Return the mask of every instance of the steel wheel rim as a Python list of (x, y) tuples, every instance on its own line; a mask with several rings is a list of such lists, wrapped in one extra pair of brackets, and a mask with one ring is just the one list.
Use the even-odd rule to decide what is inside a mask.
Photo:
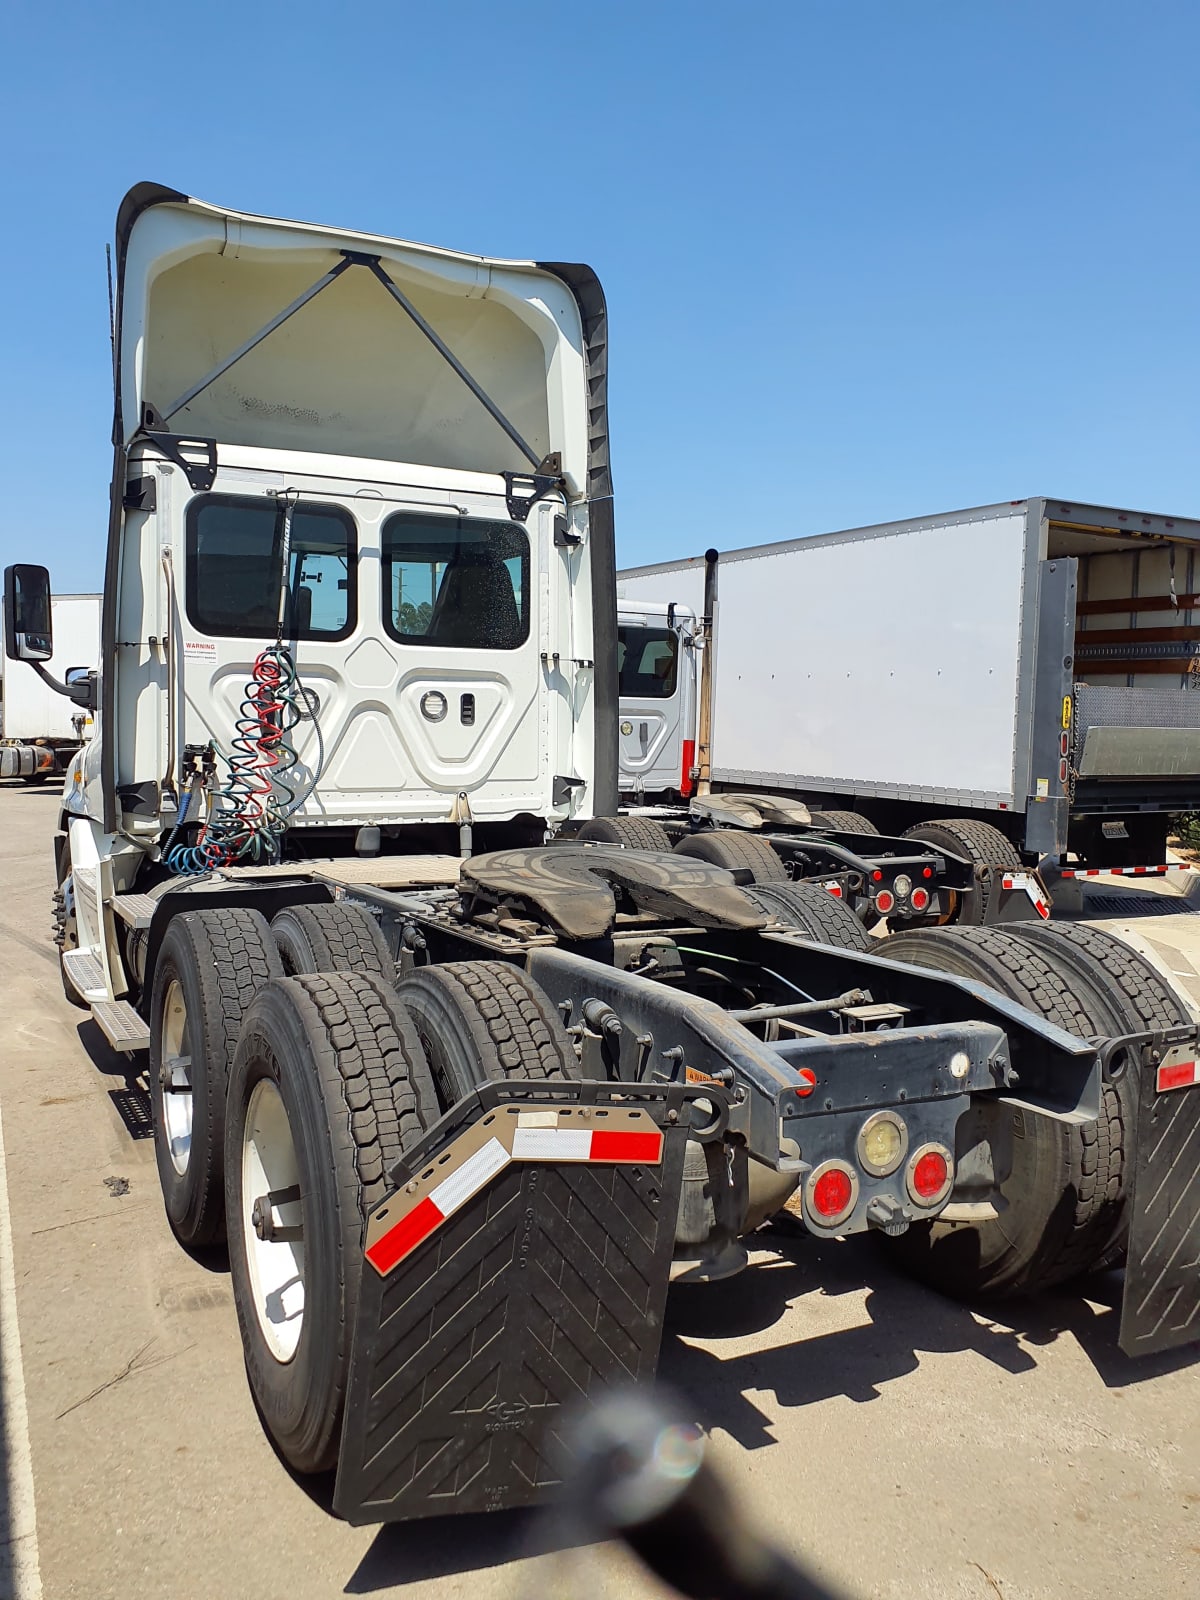
[(276, 1085), (268, 1079), (260, 1079), (252, 1089), (243, 1130), (241, 1227), (255, 1315), (265, 1343), (274, 1359), (284, 1365), (294, 1357), (301, 1337), (305, 1308), (304, 1247), (302, 1239), (274, 1239), (263, 1236), (262, 1216), (265, 1209), (274, 1225), (290, 1228), (302, 1227), (303, 1208), (300, 1198), (273, 1202), (268, 1197), (299, 1186), (300, 1170), (287, 1112)]
[(168, 986), (164, 1001), (161, 1028), (161, 1074), (160, 1081), (163, 1122), (168, 1152), (175, 1170), (181, 1176), (186, 1174), (190, 1160), (193, 1120), (190, 1042), (187, 1008), (181, 985), (173, 978)]

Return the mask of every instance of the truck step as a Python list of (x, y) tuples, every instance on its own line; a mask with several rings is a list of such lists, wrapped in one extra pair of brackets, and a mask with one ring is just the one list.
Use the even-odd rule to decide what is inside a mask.
[(71, 950), (63, 953), (62, 962), (64, 970), (71, 983), (84, 999), (98, 992), (102, 998), (107, 994), (107, 985), (103, 968), (98, 957), (90, 952), (81, 950)]
[(115, 896), (111, 902), (114, 913), (133, 929), (137, 930), (149, 928), (157, 905), (155, 898), (147, 894), (127, 894)]
[(148, 1049), (150, 1041), (149, 1027), (127, 1000), (95, 1002), (92, 1006), (92, 1015), (112, 1048), (117, 1051), (129, 1053)]

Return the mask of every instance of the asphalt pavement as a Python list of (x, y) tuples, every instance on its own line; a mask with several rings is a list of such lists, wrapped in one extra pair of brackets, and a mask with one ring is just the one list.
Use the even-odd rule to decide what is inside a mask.
[[(144, 1083), (62, 993), (50, 930), (51, 844), (60, 799), (51, 787), (0, 786), (0, 1119), (0, 1451), (0, 1600), (194, 1600), (315, 1600), (338, 1595), (429, 1597), (636, 1596), (661, 1594), (620, 1551), (587, 1544), (554, 1519), (510, 1514), (353, 1530), (328, 1511), (328, 1485), (294, 1481), (265, 1440), (246, 1386), (225, 1260), (185, 1254), (172, 1239), (159, 1199)], [(1133, 1365), (1116, 1348), (1118, 1276), (1006, 1310), (1004, 1320), (954, 1304), (899, 1277), (869, 1240), (824, 1245), (771, 1233), (749, 1272), (726, 1284), (674, 1294), (660, 1371), (713, 1436), (715, 1454), (748, 1512), (860, 1600), (1095, 1600), (1175, 1600), (1200, 1593), (1200, 1348)], [(1200, 920), (1176, 885), (1112, 892), (1175, 897), (1167, 915), (1134, 898), (1108, 916), (1157, 956), (1200, 1001)]]

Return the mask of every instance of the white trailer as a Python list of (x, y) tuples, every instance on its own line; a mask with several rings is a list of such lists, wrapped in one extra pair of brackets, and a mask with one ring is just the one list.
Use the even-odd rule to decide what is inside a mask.
[[(33, 784), (63, 770), (88, 730), (87, 713), (77, 704), (61, 695), (42, 677), (24, 667), (11, 667), (6, 658), (0, 658), (0, 778), (22, 778)], [(64, 681), (72, 681), (99, 665), (101, 596), (97, 594), (69, 594), (53, 596), (54, 655), (50, 665)]]
[[(1072, 850), (1090, 867), (1162, 866), (1169, 814), (1200, 806), (1200, 522), (1043, 497), (713, 555), (713, 708), (707, 777), (716, 788), (738, 786), (802, 795), (821, 806), (851, 806), (891, 833), (947, 816), (972, 818), (1000, 830), (1027, 859), (1062, 870)], [(703, 557), (626, 570), (618, 575), (618, 597), (704, 609), (706, 562)]]

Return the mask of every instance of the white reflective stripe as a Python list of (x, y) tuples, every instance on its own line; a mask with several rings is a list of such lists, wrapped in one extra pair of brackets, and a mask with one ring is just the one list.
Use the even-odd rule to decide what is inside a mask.
[(514, 1134), (512, 1155), (514, 1159), (547, 1159), (557, 1161), (587, 1161), (590, 1156), (592, 1133), (591, 1129), (531, 1129), (518, 1127)]
[(443, 1216), (449, 1216), (475, 1194), (509, 1162), (509, 1156), (503, 1145), (493, 1137), (477, 1151), (455, 1172), (431, 1190), (429, 1196)]
[(543, 1111), (521, 1111), (518, 1115), (518, 1127), (525, 1128), (556, 1128), (558, 1124), (558, 1112), (554, 1110)]

